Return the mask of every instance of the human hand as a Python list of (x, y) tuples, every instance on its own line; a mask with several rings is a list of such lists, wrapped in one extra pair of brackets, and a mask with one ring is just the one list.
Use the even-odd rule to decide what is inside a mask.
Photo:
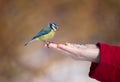
[(69, 56), (77, 60), (82, 60), (94, 62), (99, 63), (99, 48), (94, 44), (88, 44), (84, 45), (76, 44), (69, 43), (63, 44), (59, 44), (51, 43), (46, 45), (44, 45), (50, 48), (56, 49), (57, 50), (61, 52), (63, 52)]

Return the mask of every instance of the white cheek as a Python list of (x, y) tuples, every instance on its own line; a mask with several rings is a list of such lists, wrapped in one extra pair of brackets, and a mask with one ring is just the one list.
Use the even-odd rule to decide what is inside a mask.
[(55, 32), (56, 30), (56, 28), (52, 27)]

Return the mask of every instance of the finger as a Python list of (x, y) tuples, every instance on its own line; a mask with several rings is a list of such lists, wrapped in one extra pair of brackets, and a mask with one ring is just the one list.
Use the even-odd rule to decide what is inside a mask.
[[(50, 44), (46, 45), (48, 44), (45, 44), (46, 47), (52, 48), (57, 50), (61, 52), (65, 52), (64, 53), (69, 52), (58, 47), (59, 44), (51, 43)], [(67, 54), (68, 54), (69, 53), (67, 53)]]
[(62, 44), (60, 44), (50, 43), (49, 46), (46, 46), (50, 48), (56, 49), (56, 50), (61, 52), (65, 54), (63, 55), (71, 56), (73, 58), (77, 57), (76, 56), (76, 50), (73, 50), (76, 48), (73, 48), (73, 47)]
[(45, 47), (53, 48), (61, 51), (65, 51), (66, 52), (67, 51), (68, 52), (72, 50), (73, 49), (69, 49), (69, 47), (63, 44), (59, 44), (51, 43), (49, 44), (45, 44)]
[(48, 43), (50, 44), (45, 44), (45, 47), (53, 48), (57, 48), (57, 44), (53, 43)]
[(73, 47), (62, 44), (58, 44), (57, 48), (58, 48), (64, 51), (71, 53), (71, 54), (75, 54), (76, 52), (76, 50), (79, 50)]

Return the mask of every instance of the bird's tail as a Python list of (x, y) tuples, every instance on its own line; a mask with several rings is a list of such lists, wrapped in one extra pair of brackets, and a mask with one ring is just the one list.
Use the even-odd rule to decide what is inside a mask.
[(25, 47), (26, 46), (31, 43), (35, 41), (39, 40), (39, 38), (34, 38), (36, 39), (33, 39), (25, 43)]

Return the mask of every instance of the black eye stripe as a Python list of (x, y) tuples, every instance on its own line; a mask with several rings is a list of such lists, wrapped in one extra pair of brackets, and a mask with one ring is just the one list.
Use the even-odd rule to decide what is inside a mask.
[(51, 28), (55, 28), (56, 30), (57, 26), (55, 23), (49, 23), (49, 27)]

